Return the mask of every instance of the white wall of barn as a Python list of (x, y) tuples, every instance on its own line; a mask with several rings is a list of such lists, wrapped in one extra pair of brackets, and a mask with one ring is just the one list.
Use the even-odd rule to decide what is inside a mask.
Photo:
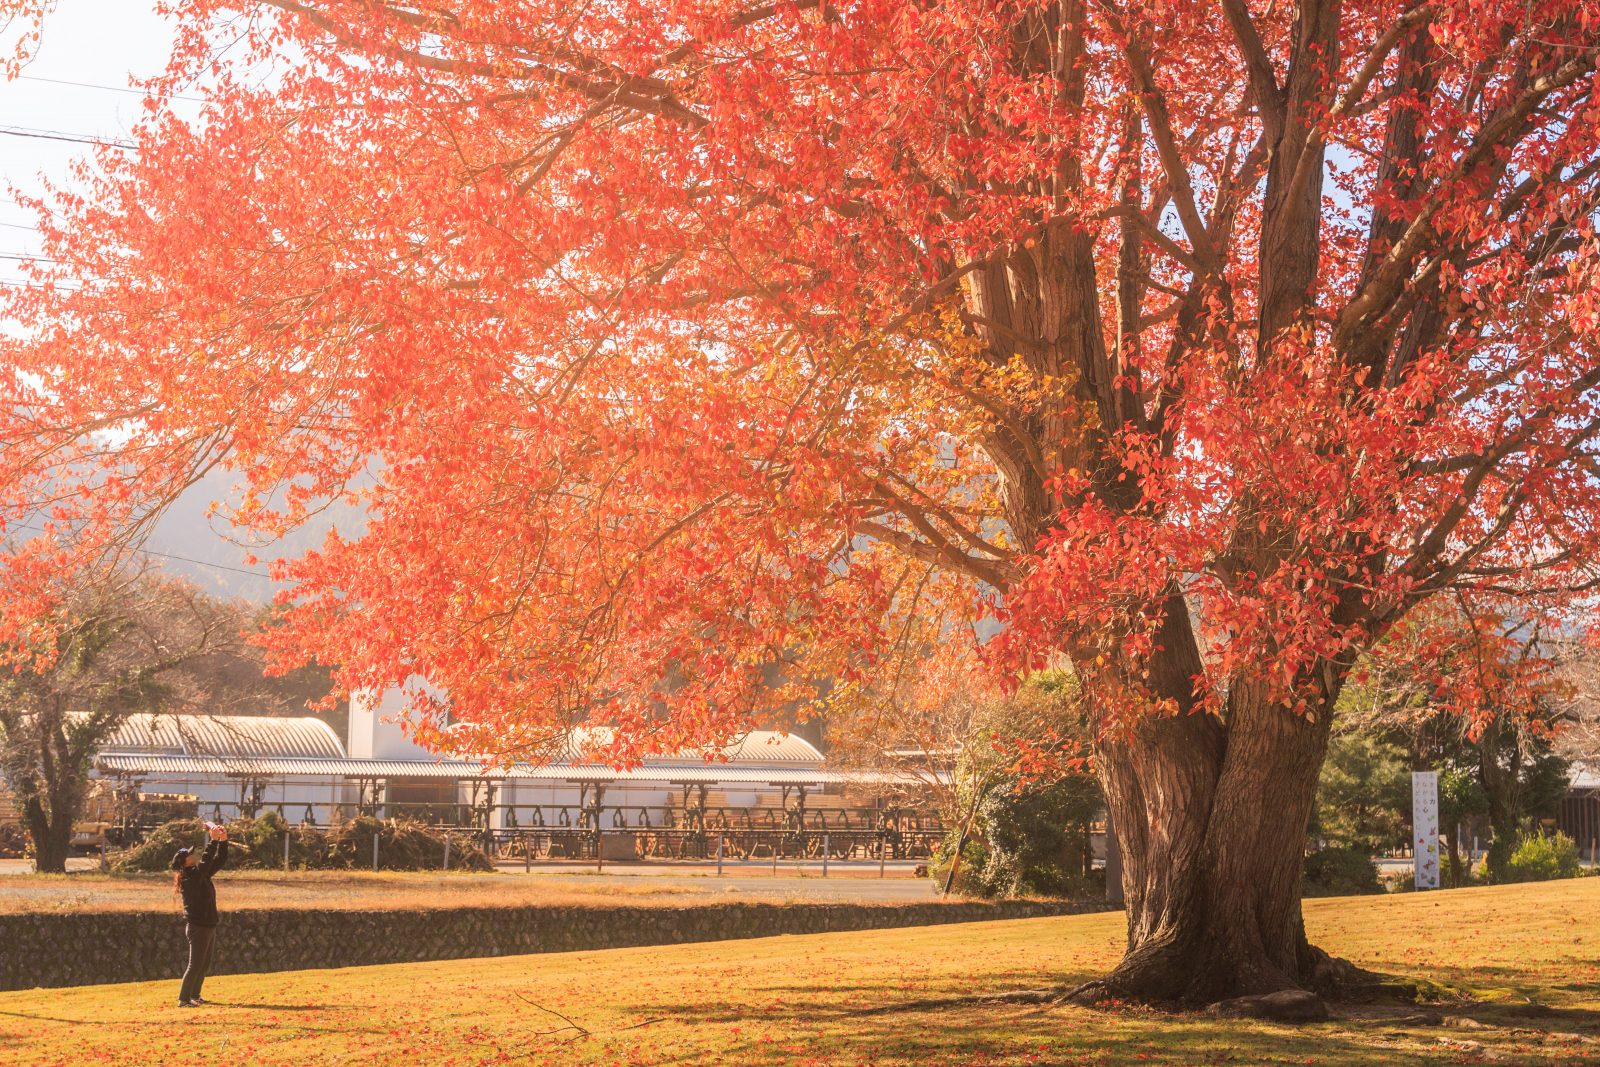
[[(303, 822), (308, 816), (319, 825), (326, 825), (336, 818), (348, 818), (355, 813), (358, 799), (355, 785), (341, 778), (307, 775), (264, 780), (259, 804), (262, 809), (278, 810), (292, 823)], [(147, 775), (140, 778), (139, 792), (146, 794), (175, 794), (196, 796), (200, 816), (205, 819), (228, 819), (236, 816), (241, 800), (240, 779), (221, 775), (190, 775), (166, 777), (159, 775)]]
[[(309, 819), (321, 825), (356, 814), (363, 802), (361, 761), (374, 761), (372, 781), (381, 782), (376, 798), (381, 815), (423, 814), (433, 806), (480, 804), (493, 797), (493, 828), (578, 825), (580, 809), (594, 805), (596, 785), (580, 783), (597, 769), (574, 766), (568, 780), (559, 764), (536, 777), (488, 775), (474, 779), (471, 763), (462, 765), (460, 778), (441, 773), (440, 757), (416, 744), (403, 728), (404, 698), (398, 689), (381, 694), (357, 693), (350, 702), (347, 737), (338, 738), (309, 718), (290, 728), (283, 720), (198, 716), (156, 717), (129, 730), (111, 751), (111, 771), (129, 774), (143, 794), (193, 794), (203, 817), (233, 817), (249, 798), (241, 796), (241, 774), (253, 770), (249, 762), (293, 764), (297, 760), (325, 760), (328, 768), (314, 774), (263, 765), (258, 807), (278, 810), (293, 823)], [(732, 822), (741, 810), (782, 806), (783, 789), (751, 778), (750, 769), (766, 765), (785, 775), (817, 765), (816, 750), (774, 735), (745, 745), (733, 756), (732, 781), (686, 785), (676, 779), (707, 777), (708, 764), (692, 759), (665, 760), (641, 769), (651, 777), (599, 783), (604, 827), (660, 827), (680, 821), (683, 808), (703, 800), (712, 812), (723, 808)], [(272, 730), (252, 733), (251, 724), (274, 722)], [(223, 767), (200, 767), (207, 758)], [(186, 760), (189, 766), (162, 766)]]

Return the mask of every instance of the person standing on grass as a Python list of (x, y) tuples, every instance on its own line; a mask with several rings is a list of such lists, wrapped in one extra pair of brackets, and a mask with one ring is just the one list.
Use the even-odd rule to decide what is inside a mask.
[(212, 958), (218, 921), (215, 889), (211, 878), (225, 863), (228, 851), (227, 830), (220, 826), (208, 826), (209, 841), (198, 859), (192, 848), (180, 848), (173, 857), (174, 897), (181, 895), (186, 922), (185, 929), (188, 946), (187, 963), (179, 993), (179, 1007), (196, 1007), (207, 1003), (200, 994)]

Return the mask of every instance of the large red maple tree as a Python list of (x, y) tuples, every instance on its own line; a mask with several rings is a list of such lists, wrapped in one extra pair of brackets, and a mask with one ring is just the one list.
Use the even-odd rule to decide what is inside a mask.
[[(1356, 657), (1422, 601), (1452, 587), (1552, 607), (1593, 582), (1597, 520), (1600, 101), (1596, 99), (1598, 0), (948, 0), (383, 3), (378, 0), (199, 0), (168, 5), (185, 32), (132, 151), (106, 147), (41, 214), (49, 258), (11, 299), (0, 489), (13, 516), (51, 500), (50, 530), (15, 550), (5, 577), (8, 627), (24, 627), (65, 554), (112, 551), (198, 473), (228, 465), (251, 486), (230, 513), (244, 528), (272, 535), (341, 496), (366, 508), (367, 524), (279, 567), (297, 584), (278, 650), (337, 662), (353, 688), (428, 677), (458, 725), (432, 739), (514, 757), (577, 720), (615, 725), (618, 756), (712, 742), (792, 703), (847, 699), (893, 657), (931, 596), (956, 618), (991, 613), (1002, 628), (984, 652), (1003, 671), (1066, 657), (1101, 715), (1096, 762), (1125, 856), (1129, 949), (1102, 992), (1190, 1000), (1316, 984), (1329, 972), (1302, 933), (1298, 891), (1304, 834), (1335, 700)], [(161, 102), (199, 91), (204, 114), (181, 122)], [(425, 735), (444, 708), (419, 693)]]

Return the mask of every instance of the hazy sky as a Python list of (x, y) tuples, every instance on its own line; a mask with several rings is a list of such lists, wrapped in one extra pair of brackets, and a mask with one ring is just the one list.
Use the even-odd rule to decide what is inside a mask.
[[(61, 0), (45, 23), (43, 43), (21, 79), (0, 83), (0, 182), (7, 187), (0, 198), (0, 283), (16, 284), (22, 275), (16, 257), (38, 252), (30, 214), (14, 202), (12, 189), (33, 194), (41, 189), (41, 175), (64, 184), (70, 163), (90, 151), (90, 145), (56, 138), (120, 139), (141, 115), (141, 96), (127, 90), (130, 78), (158, 74), (165, 65), (171, 46), (171, 28), (146, 0)], [(178, 503), (156, 530), (149, 546), (154, 559), (168, 570), (184, 574), (216, 592), (259, 600), (269, 599), (273, 588), (261, 567), (244, 567), (245, 550), (223, 536), (224, 521), (205, 517), (207, 501), (227, 498), (234, 477), (218, 472)], [(295, 548), (319, 542), (327, 526), (322, 525), (293, 539)], [(359, 526), (359, 520), (345, 511), (339, 515), (341, 530)]]
[[(42, 46), (21, 79), (0, 84), (0, 179), (8, 188), (0, 202), (0, 253), (9, 257), (36, 251), (30, 216), (12, 200), (11, 187), (36, 193), (40, 174), (64, 181), (69, 163), (89, 150), (87, 145), (18, 134), (41, 132), (51, 136), (115, 139), (125, 134), (140, 113), (140, 96), (126, 91), (130, 76), (149, 76), (163, 69), (170, 49), (171, 29), (145, 0), (60, 0), (55, 11), (46, 19)], [(20, 276), (15, 258), (0, 259), (0, 279), (14, 281)]]

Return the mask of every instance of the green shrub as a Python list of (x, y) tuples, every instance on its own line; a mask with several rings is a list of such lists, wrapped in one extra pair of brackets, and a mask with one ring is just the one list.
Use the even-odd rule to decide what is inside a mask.
[(1558, 832), (1551, 835), (1541, 833), (1524, 836), (1509, 859), (1499, 880), (1506, 882), (1523, 882), (1573, 878), (1582, 872), (1577, 846), (1572, 838)]
[[(275, 812), (268, 812), (256, 819), (237, 819), (228, 824), (230, 847), (228, 866), (235, 869), (283, 868), (283, 835), (289, 831), (288, 824)], [(170, 869), (171, 857), (179, 847), (201, 848), (207, 840), (204, 822), (197, 819), (179, 819), (157, 826), (139, 844), (116, 856), (112, 869), (120, 871), (165, 871)], [(321, 832), (305, 827), (294, 827), (291, 840), (291, 866), (301, 869), (326, 867), (326, 846)]]
[(31, 850), (31, 843), (26, 832), (19, 824), (0, 824), (0, 858), (21, 858)]
[(1380, 880), (1382, 890), (1387, 893), (1408, 893), (1417, 891), (1414, 874), (1410, 869), (1399, 873), (1381, 875)]
[[(361, 816), (334, 827), (328, 834), (329, 867), (354, 869), (371, 868), (373, 834), (378, 832), (380, 867), (387, 870), (426, 870), (442, 868), (447, 832), (431, 825), (404, 819), (397, 819), (381, 822), (369, 816)], [(450, 839), (450, 865), (452, 869), (491, 870), (492, 864), (484, 853), (473, 845), (468, 837), (461, 833), (452, 833)]]
[(151, 830), (140, 843), (115, 857), (112, 863), (113, 870), (125, 872), (168, 871), (174, 854), (179, 847), (198, 847), (204, 842), (206, 835), (204, 823), (198, 819), (181, 819), (165, 823)]
[[(253, 819), (238, 818), (228, 825), (231, 844), (228, 866), (237, 869), (283, 869), (284, 835), (289, 834), (290, 866), (295, 869), (371, 869), (373, 834), (378, 832), (380, 868), (386, 870), (434, 870), (443, 866), (446, 830), (403, 819), (381, 823), (367, 816), (340, 823), (326, 832), (307, 826), (291, 826), (273, 810)], [(206, 837), (204, 824), (195, 818), (169, 822), (152, 830), (141, 843), (117, 856), (112, 867), (118, 871), (169, 871), (171, 858), (178, 847), (203, 845)], [(464, 834), (454, 833), (450, 842), (450, 869), (491, 871), (491, 860)]]
[(1086, 873), (1090, 858), (1088, 824), (1099, 805), (1098, 785), (1087, 776), (1073, 775), (1046, 784), (998, 791), (986, 798), (979, 810), (990, 853), (982, 871), (989, 890), (981, 895), (1003, 897), (1032, 896), (1071, 898), (1098, 895)]
[(1411, 780), (1403, 749), (1389, 741), (1364, 732), (1337, 732), (1330, 740), (1325, 761), (1320, 771), (1318, 791), (1310, 835), (1333, 849), (1350, 849), (1372, 854), (1402, 845), (1409, 837), (1408, 819), (1411, 805)]
[(1365, 850), (1338, 847), (1321, 849), (1308, 855), (1304, 860), (1302, 892), (1306, 896), (1341, 896), (1383, 893), (1376, 865)]
[[(962, 860), (952, 884), (952, 893), (963, 896), (991, 896), (989, 887), (984, 877), (984, 870), (988, 862), (989, 851), (977, 840), (968, 840), (962, 850)], [(942, 893), (949, 874), (954, 855), (955, 836), (951, 834), (941, 841), (928, 866), (928, 876), (936, 893)]]
[[(1090, 858), (1089, 823), (1099, 808), (1099, 792), (1094, 780), (1084, 775), (1070, 775), (1047, 783), (993, 791), (978, 806), (973, 831), (963, 849), (961, 866), (953, 884), (954, 893), (989, 898), (1028, 896), (1064, 898), (1098, 897), (1103, 894), (1103, 873), (1086, 873)], [(955, 834), (953, 830), (937, 851), (929, 869), (936, 891), (942, 891), (953, 857)]]
[(289, 842), (289, 864), (292, 869), (315, 869), (327, 867), (327, 842), (325, 833), (308, 826), (293, 826), (277, 811), (269, 810), (254, 819), (238, 819), (228, 825), (230, 841), (237, 847), (232, 850), (237, 859), (230, 857), (230, 863), (241, 868), (283, 868), (285, 836)]

